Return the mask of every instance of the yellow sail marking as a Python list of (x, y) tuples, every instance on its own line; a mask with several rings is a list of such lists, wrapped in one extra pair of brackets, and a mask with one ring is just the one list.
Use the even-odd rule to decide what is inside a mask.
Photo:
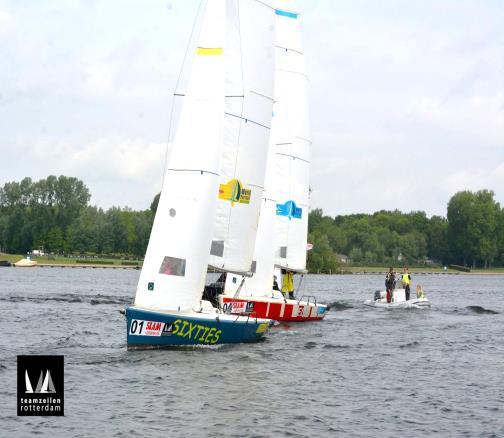
[(208, 48), (198, 47), (197, 50), (197, 55), (207, 56), (211, 56), (222, 55), (223, 53), (223, 49), (221, 48)]

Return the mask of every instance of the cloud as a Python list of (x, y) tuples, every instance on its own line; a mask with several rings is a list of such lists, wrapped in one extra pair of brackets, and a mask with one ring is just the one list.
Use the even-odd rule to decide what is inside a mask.
[(439, 128), (440, 127), (448, 131), (454, 131), (461, 137), (469, 137), (481, 144), (489, 144), (502, 148), (504, 144), (504, 92), (499, 92), (494, 95), (471, 95), (465, 98), (451, 99), (447, 101), (438, 96), (423, 96), (412, 99), (408, 112), (412, 117), (416, 119)]
[(93, 96), (103, 96), (109, 94), (114, 91), (117, 80), (117, 68), (111, 63), (101, 62), (103, 63), (96, 63), (88, 65), (85, 68), (83, 80), (85, 92)]
[(166, 144), (154, 142), (147, 142), (140, 140), (113, 138), (101, 138), (75, 152), (64, 160), (69, 169), (80, 170), (94, 168), (93, 172), (105, 178), (117, 178), (140, 183), (159, 180), (163, 167)]
[(39, 160), (50, 161), (54, 167), (62, 169), (71, 174), (91, 176), (95, 179), (112, 180), (116, 179), (138, 183), (152, 182), (159, 181), (162, 175), (167, 147), (165, 143), (155, 142), (147, 142), (143, 140), (114, 137), (105, 137), (81, 146), (73, 144), (63, 140), (57, 140), (46, 138), (35, 143), (31, 149), (34, 156)]
[(454, 193), (458, 191), (466, 190), (470, 190), (474, 191), (484, 189), (495, 189), (504, 187), (504, 158), (501, 163), (497, 163), (493, 168), (482, 168), (464, 169), (450, 173), (443, 179), (441, 184), (444, 190), (450, 193)]
[(136, 139), (121, 138), (116, 136), (100, 138), (83, 145), (65, 139), (48, 137), (41, 139), (30, 146), (17, 144), (16, 150), (25, 149), (25, 168), (31, 169), (28, 173), (33, 179), (44, 178), (50, 174), (74, 176), (80, 178), (90, 189), (92, 196), (92, 203), (96, 203), (100, 206), (107, 208), (113, 205), (128, 206), (139, 209), (147, 208), (154, 195), (161, 189), (167, 147), (166, 143)]
[(16, 26), (16, 20), (13, 15), (12, 15), (5, 11), (1, 10), (0, 11), (0, 35), (4, 34), (3, 35), (11, 33), (15, 30)]

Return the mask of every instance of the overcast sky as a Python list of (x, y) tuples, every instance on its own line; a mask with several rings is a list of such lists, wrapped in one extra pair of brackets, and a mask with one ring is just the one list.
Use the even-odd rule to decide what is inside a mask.
[[(303, 19), (305, 52), (310, 76), (310, 104), (313, 144), (312, 205), (331, 215), (375, 211), (382, 209), (423, 210), (429, 215), (446, 213), (447, 200), (458, 190), (494, 189), (498, 201), (504, 205), (504, 1), (498, 0), (300, 0), (299, 4)], [(36, 180), (54, 174), (80, 177), (91, 190), (93, 204), (106, 208), (114, 205), (136, 209), (147, 209), (161, 185), (171, 108), (171, 97), (200, 0), (67, 0), (0, 0), (0, 185), (28, 176)]]

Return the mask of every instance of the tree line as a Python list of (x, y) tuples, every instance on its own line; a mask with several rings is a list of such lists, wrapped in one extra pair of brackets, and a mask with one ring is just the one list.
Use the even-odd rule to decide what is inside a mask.
[(494, 193), (488, 189), (475, 192), (465, 191), (456, 193), (450, 200), (447, 207), (447, 217), (436, 216), (428, 217), (421, 211), (406, 213), (398, 211), (380, 211), (373, 214), (354, 214), (334, 217), (325, 216), (320, 208), (311, 211), (309, 217), (309, 241), (314, 244), (314, 249), (308, 253), (308, 270), (325, 272), (337, 270), (344, 259), (355, 265), (440, 264), (444, 265), (453, 264), (474, 267), (504, 266), (504, 211), (494, 199)]
[[(373, 214), (355, 214), (332, 217), (324, 215), (322, 209), (314, 209), (309, 216), (309, 242), (315, 246), (308, 254), (308, 266), (311, 271), (336, 271), (345, 256), (353, 264), (370, 265), (434, 263), (487, 267), (492, 266), (504, 266), (504, 211), (495, 200), (493, 191), (484, 190), (476, 192), (465, 191), (456, 193), (449, 201), (446, 218), (439, 216), (427, 217), (424, 212), (379, 211)], [(136, 211), (126, 208), (113, 207), (107, 210), (89, 205), (90, 192), (82, 181), (74, 177), (50, 176), (37, 182), (25, 177), (21, 182), (9, 182), (0, 188), (0, 249), (10, 253), (25, 253), (33, 249), (43, 248), (47, 252), (61, 254), (87, 254), (144, 257), (159, 196), (155, 197), (149, 209)]]
[(90, 195), (88, 188), (78, 178), (62, 176), (51, 176), (35, 182), (26, 177), (20, 182), (8, 182), (0, 190), (0, 248), (9, 253), (25, 253), (33, 249), (43, 248), (46, 252), (60, 254), (126, 255), (141, 257), (145, 254), (153, 218), (152, 210), (134, 211), (128, 208), (113, 207), (107, 210), (89, 205)]

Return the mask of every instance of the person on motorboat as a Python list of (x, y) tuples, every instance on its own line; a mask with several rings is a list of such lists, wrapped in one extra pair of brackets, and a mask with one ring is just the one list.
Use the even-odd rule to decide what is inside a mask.
[(416, 288), (416, 294), (418, 299), (422, 299), (426, 298), (425, 293), (421, 285), (419, 283)]
[(294, 290), (293, 273), (292, 271), (282, 270), (282, 288), (281, 292), (284, 294), (285, 298), (291, 299), (295, 299), (294, 294)]
[(403, 271), (402, 278), (402, 283), (405, 290), (405, 298), (407, 302), (410, 298), (410, 290), (411, 276), (409, 272), (408, 267), (405, 267)]
[(386, 295), (387, 303), (390, 303), (392, 299), (392, 292), (395, 286), (395, 274), (393, 268), (394, 267), (390, 267), (386, 277), (385, 286), (386, 284)]

